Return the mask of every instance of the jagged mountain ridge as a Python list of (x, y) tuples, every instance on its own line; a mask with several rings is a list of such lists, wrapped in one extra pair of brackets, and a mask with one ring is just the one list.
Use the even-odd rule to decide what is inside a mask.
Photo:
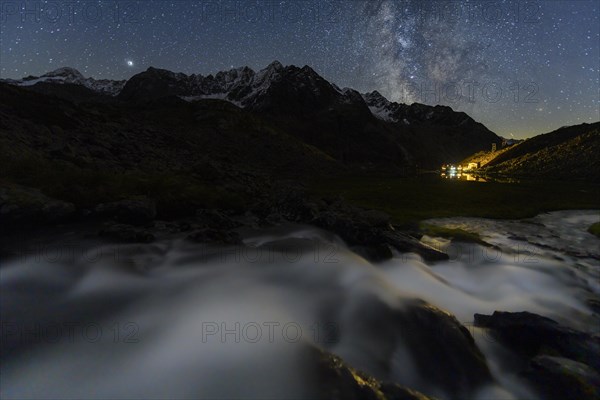
[(341, 90), (323, 78), (308, 66), (301, 67), (291, 66), (284, 67), (279, 61), (275, 61), (264, 69), (256, 72), (249, 68), (245, 67), (220, 72), (215, 75), (186, 75), (152, 67), (145, 71), (132, 77), (127, 83), (118, 97), (125, 100), (146, 100), (169, 96), (177, 96), (189, 101), (210, 98), (227, 100), (241, 107), (256, 110), (266, 109), (273, 106), (269, 101), (270, 95), (280, 92), (283, 86), (294, 89), (294, 94), (303, 96), (302, 100), (312, 100), (314, 107), (333, 101), (342, 103), (357, 99), (355, 93), (350, 89)]
[(465, 113), (454, 111), (451, 107), (439, 105), (434, 106), (430, 106), (418, 103), (414, 103), (409, 105), (390, 101), (377, 91), (362, 95), (369, 108), (373, 115), (385, 121), (410, 125), (411, 123), (428, 121), (435, 122), (442, 122), (457, 125), (463, 125), (477, 122)]
[(346, 162), (369, 163), (396, 163), (434, 168), (445, 162), (456, 162), (477, 151), (491, 148), (492, 143), (501, 144), (502, 139), (463, 112), (456, 112), (449, 107), (418, 104), (409, 105), (392, 102), (377, 92), (362, 94), (350, 88), (341, 89), (323, 78), (310, 67), (284, 66), (276, 61), (257, 73), (246, 67), (207, 76), (178, 74), (152, 68), (133, 77), (128, 81), (118, 98), (128, 101), (143, 101), (168, 96), (177, 96), (188, 101), (215, 98), (229, 101), (245, 109), (265, 115), (302, 140), (323, 150), (334, 158)]
[(18, 80), (6, 79), (1, 81), (14, 85), (28, 87), (40, 84), (70, 84), (83, 86), (95, 92), (106, 95), (115, 96), (119, 94), (125, 85), (126, 80), (121, 80), (95, 79), (91, 77), (86, 78), (76, 69), (68, 67), (63, 67), (45, 74), (39, 77), (33, 76), (29, 76)]
[[(17, 80), (5, 79), (0, 81), (14, 85), (29, 87), (39, 83), (54, 84), (71, 84), (80, 85), (96, 92), (126, 99), (143, 98), (147, 100), (175, 95), (189, 101), (207, 98), (225, 99), (241, 107), (261, 108), (255, 104), (257, 97), (264, 94), (274, 85), (286, 80), (290, 83), (295, 79), (301, 87), (307, 87), (317, 96), (324, 95), (342, 103), (360, 103), (362, 99), (374, 116), (384, 121), (408, 124), (415, 121), (431, 120), (435, 116), (439, 118), (439, 114), (455, 112), (449, 107), (441, 106), (434, 107), (416, 103), (409, 105), (389, 101), (377, 91), (361, 94), (350, 88), (341, 89), (326, 80), (308, 66), (300, 68), (293, 66), (284, 67), (280, 62), (275, 61), (264, 69), (257, 72), (246, 66), (205, 76), (196, 74), (188, 75), (151, 67), (127, 80), (116, 80), (85, 78), (77, 69), (65, 67), (49, 72), (39, 77), (31, 76)], [(458, 113), (466, 120), (471, 118), (463, 113)], [(291, 74), (293, 79), (288, 79)]]
[(502, 139), (463, 112), (455, 112), (450, 107), (415, 104), (409, 105), (392, 102), (377, 92), (362, 94), (350, 88), (341, 89), (321, 76), (310, 67), (285, 66), (277, 61), (257, 72), (247, 67), (218, 72), (214, 75), (188, 75), (151, 67), (126, 81), (99, 81), (84, 77), (77, 71), (70, 68), (63, 68), (40, 77), (6, 82), (47, 94), (52, 94), (77, 102), (87, 98), (85, 92), (73, 94), (78, 85), (96, 93), (113, 96), (114, 101), (141, 104), (169, 97), (175, 97), (191, 102), (213, 99), (225, 100), (239, 107), (267, 118), (304, 142), (320, 149), (333, 158), (347, 163), (413, 165), (434, 168), (445, 162), (456, 162), (473, 153), (490, 147), (493, 142), (500, 144)]

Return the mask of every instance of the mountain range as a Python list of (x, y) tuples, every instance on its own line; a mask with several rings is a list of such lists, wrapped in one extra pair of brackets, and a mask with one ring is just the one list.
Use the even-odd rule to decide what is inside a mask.
[[(597, 162), (598, 124), (566, 128), (530, 139), (507, 148), (501, 148), (506, 141), (466, 114), (445, 106), (409, 105), (390, 101), (378, 92), (362, 93), (330, 83), (310, 67), (284, 66), (276, 61), (257, 72), (245, 66), (212, 75), (186, 75), (152, 67), (124, 81), (100, 80), (84, 76), (73, 68), (61, 68), (38, 77), (31, 76), (18, 80), (0, 79), (0, 160), (4, 170), (19, 174), (28, 168), (69, 169), (79, 174), (83, 171), (137, 171), (143, 173), (174, 173), (192, 176), (209, 185), (216, 180), (247, 188), (256, 176), (292, 179), (351, 173), (377, 173), (405, 175), (420, 169), (437, 170), (440, 165), (480, 157), (486, 173), (515, 175), (537, 178), (576, 178), (599, 180)], [(502, 151), (490, 153), (493, 144)]]
[[(104, 211), (119, 209), (117, 221), (189, 218), (200, 211), (219, 210), (264, 221), (292, 221), (312, 224), (340, 234), (347, 242), (359, 246), (368, 243), (370, 257), (389, 257), (391, 253), (379, 244), (393, 242), (394, 248), (418, 250), (423, 256), (435, 258), (440, 255), (391, 230), (388, 219), (359, 209), (336, 197), (305, 196), (315, 182), (349, 181), (351, 185), (361, 185), (360, 177), (394, 179), (425, 169), (437, 170), (440, 165), (476, 157), (485, 158), (484, 172), (548, 179), (583, 179), (597, 181), (600, 176), (598, 124), (569, 127), (491, 152), (492, 144), (501, 147), (504, 140), (464, 113), (442, 106), (393, 103), (377, 92), (363, 93), (333, 85), (307, 66), (301, 68), (273, 63), (257, 73), (246, 67), (206, 76), (189, 75), (151, 68), (123, 82), (87, 78), (72, 68), (62, 68), (39, 77), (0, 81), (0, 221), (12, 224), (64, 221), (70, 218), (105, 218)], [(120, 227), (118, 232), (131, 240), (131, 229)], [(231, 226), (216, 215), (217, 226)]]
[(359, 165), (363, 168), (391, 167), (409, 167), (436, 168), (444, 162), (456, 162), (475, 152), (490, 148), (493, 143), (501, 144), (502, 139), (466, 114), (454, 111), (449, 107), (418, 104), (407, 105), (389, 101), (376, 91), (364, 94), (349, 88), (341, 89), (321, 76), (310, 67), (284, 66), (276, 61), (256, 73), (247, 66), (206, 76), (177, 73), (152, 67), (126, 81), (97, 80), (85, 77), (73, 68), (61, 68), (39, 77), (29, 77), (18, 80), (3, 80), (8, 84), (47, 95), (55, 96), (79, 105), (104, 102), (122, 106), (140, 106), (151, 103), (180, 100), (192, 103), (214, 100), (226, 101), (270, 123), (308, 145), (315, 147), (329, 157), (346, 165)]
[(0, 80), (6, 83), (24, 87), (29, 87), (37, 85), (50, 84), (70, 84), (83, 86), (95, 92), (112, 96), (118, 95), (125, 85), (126, 80), (116, 81), (118, 80), (106, 80), (108, 79), (97, 80), (93, 78), (85, 78), (78, 70), (67, 67), (63, 67), (45, 74), (39, 77), (33, 76), (29, 76), (18, 80), (8, 79)]

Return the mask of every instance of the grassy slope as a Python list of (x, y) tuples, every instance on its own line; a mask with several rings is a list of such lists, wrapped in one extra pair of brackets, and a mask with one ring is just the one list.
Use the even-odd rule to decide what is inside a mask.
[(564, 127), (549, 133), (544, 134), (533, 137), (510, 148), (510, 150), (490, 161), (490, 165), (496, 165), (507, 161), (538, 152), (551, 147), (563, 144), (583, 134), (591, 132), (597, 133), (600, 128), (600, 122), (590, 124), (582, 124), (568, 127)]
[(73, 103), (52, 97), (47, 97), (0, 83), (0, 187), (16, 184), (39, 189), (48, 196), (73, 203), (79, 208), (92, 208), (99, 203), (139, 196), (146, 196), (156, 200), (159, 216), (192, 216), (197, 208), (244, 209), (270, 182), (269, 177), (292, 179), (299, 176), (343, 170), (343, 166), (317, 149), (304, 143), (264, 120), (223, 101), (211, 100), (189, 103), (176, 99), (167, 99), (141, 106), (106, 103)]
[(495, 152), (489, 151), (485, 151), (479, 152), (470, 156), (463, 160), (458, 164), (463, 165), (473, 162), (480, 162), (481, 167), (485, 166), (499, 156), (504, 153), (512, 149), (515, 146), (511, 146), (499, 150)]
[(312, 191), (321, 195), (340, 195), (355, 204), (384, 211), (391, 215), (395, 223), (413, 225), (424, 219), (440, 217), (463, 216), (494, 218), (523, 218), (533, 216), (541, 212), (564, 209), (591, 209), (600, 208), (600, 185), (572, 182), (529, 182), (505, 184), (497, 183), (479, 183), (434, 179), (436, 177), (403, 179), (397, 178), (353, 178), (315, 180), (310, 186)]
[(574, 179), (584, 179), (591, 182), (600, 182), (600, 159), (598, 155), (600, 151), (600, 123), (595, 123), (563, 128), (547, 134), (537, 136), (523, 142), (498, 155), (486, 165), (486, 172), (496, 174), (526, 177), (535, 177), (549, 179), (567, 180)]

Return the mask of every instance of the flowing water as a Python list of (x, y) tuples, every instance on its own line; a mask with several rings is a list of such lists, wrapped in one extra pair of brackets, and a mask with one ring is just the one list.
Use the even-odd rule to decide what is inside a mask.
[[(300, 368), (298, 350), (303, 343), (313, 343), (341, 356), (352, 366), (445, 399), (452, 397), (413, 365), (418, 352), (399, 343), (390, 353), (378, 333), (387, 322), (370, 311), (373, 300), (399, 310), (416, 296), (452, 313), (471, 330), (497, 382), (474, 393), (481, 399), (536, 397), (513, 373), (513, 355), (481, 330), (472, 327), (473, 314), (502, 311), (532, 311), (579, 329), (594, 332), (599, 322), (585, 302), (600, 295), (600, 242), (585, 230), (600, 219), (598, 211), (567, 211), (544, 214), (528, 220), (506, 221), (464, 218), (443, 219), (429, 222), (478, 232), (494, 248), (424, 237), (424, 242), (444, 248), (452, 258), (446, 262), (427, 263), (415, 254), (397, 254), (395, 258), (375, 266), (351, 252), (338, 237), (311, 227), (295, 226), (243, 233), (247, 247), (219, 247), (198, 245), (170, 236), (148, 245), (105, 245), (77, 239), (78, 235), (48, 238), (49, 247), (3, 263), (0, 269), (0, 307), (2, 327), (1, 398), (278, 398), (310, 396), (312, 381)], [(378, 370), (378, 360), (388, 357), (389, 371)]]

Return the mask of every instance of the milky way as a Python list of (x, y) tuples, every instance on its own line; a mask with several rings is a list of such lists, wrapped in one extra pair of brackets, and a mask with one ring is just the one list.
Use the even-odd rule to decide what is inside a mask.
[(281, 1), (18, 1), (2, 0), (0, 4), (0, 73), (2, 78), (18, 78), (28, 75), (39, 75), (62, 66), (77, 67), (84, 75), (98, 78), (125, 79), (152, 66), (181, 72), (206, 74), (245, 65), (258, 70), (276, 59), (285, 64), (310, 65), (327, 79), (342, 87), (352, 87), (364, 92), (377, 90), (392, 100), (410, 103), (443, 104), (468, 113), (502, 136), (526, 137), (568, 125), (599, 120), (599, 89), (600, 29), (598, 1), (375, 1), (325, 1), (315, 0)]

